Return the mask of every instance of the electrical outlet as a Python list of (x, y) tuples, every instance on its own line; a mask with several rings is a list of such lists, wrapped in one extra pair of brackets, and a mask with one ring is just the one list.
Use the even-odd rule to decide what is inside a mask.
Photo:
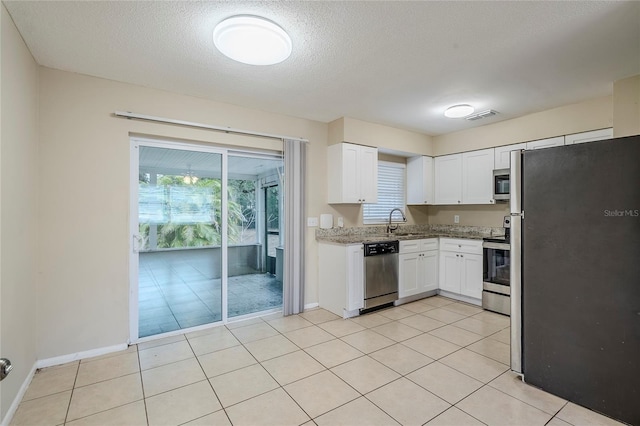
[(459, 215), (454, 215), (454, 223), (458, 224), (460, 222), (460, 218)]
[(307, 220), (307, 226), (310, 227), (316, 227), (319, 225), (319, 221), (318, 217), (308, 217)]
[(338, 217), (337, 220), (337, 226), (340, 228), (344, 227), (344, 221), (343, 217)]

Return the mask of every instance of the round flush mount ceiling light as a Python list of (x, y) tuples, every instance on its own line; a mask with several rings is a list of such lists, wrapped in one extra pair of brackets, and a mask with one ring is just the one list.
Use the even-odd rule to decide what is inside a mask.
[(459, 105), (455, 105), (448, 108), (444, 113), (445, 116), (449, 118), (462, 118), (472, 114), (475, 110), (473, 107), (467, 104), (461, 104)]
[(223, 54), (232, 59), (239, 62), (252, 65), (270, 65), (280, 63), (289, 57), (292, 51), (292, 41), (288, 34), (279, 26), (273, 22), (261, 17), (248, 15), (239, 15), (225, 19), (216, 26), (213, 33), (213, 40), (215, 45)]

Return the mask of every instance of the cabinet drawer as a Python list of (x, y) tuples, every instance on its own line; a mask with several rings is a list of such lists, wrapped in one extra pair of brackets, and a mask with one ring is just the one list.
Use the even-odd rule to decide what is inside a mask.
[(442, 238), (440, 242), (440, 250), (445, 251), (449, 251), (462, 253), (477, 254), (482, 254), (482, 240), (453, 239)]
[(400, 241), (399, 244), (399, 250), (400, 254), (417, 252), (421, 251), (421, 242), (426, 240), (407, 240), (405, 241)]
[(438, 250), (438, 239), (436, 238), (431, 238), (433, 239), (428, 239), (420, 240), (420, 251)]

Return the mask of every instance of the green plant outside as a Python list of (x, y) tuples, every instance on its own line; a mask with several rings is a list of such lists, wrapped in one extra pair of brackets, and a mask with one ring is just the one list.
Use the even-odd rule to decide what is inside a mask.
[[(167, 223), (157, 224), (157, 249), (220, 246), (222, 242), (221, 212), (222, 204), (221, 189), (222, 183), (220, 179), (202, 178), (191, 184), (184, 183), (184, 176), (159, 176), (156, 186), (168, 188), (190, 186), (202, 188), (210, 188), (212, 192), (210, 203), (213, 213), (210, 222), (188, 223)], [(229, 244), (240, 244), (243, 230), (255, 226), (255, 182), (243, 180), (228, 180), (228, 238)], [(150, 249), (149, 237), (152, 224), (140, 222), (139, 227), (139, 232), (143, 240), (142, 249)], [(150, 186), (148, 175), (139, 175), (139, 187)], [(200, 206), (191, 206), (198, 210)], [(166, 204), (165, 209), (171, 207)]]

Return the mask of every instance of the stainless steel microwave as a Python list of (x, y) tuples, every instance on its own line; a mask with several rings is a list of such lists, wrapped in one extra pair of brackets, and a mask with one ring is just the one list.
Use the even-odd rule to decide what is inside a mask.
[(510, 200), (510, 169), (497, 169), (493, 171), (493, 180), (494, 200), (504, 202)]

